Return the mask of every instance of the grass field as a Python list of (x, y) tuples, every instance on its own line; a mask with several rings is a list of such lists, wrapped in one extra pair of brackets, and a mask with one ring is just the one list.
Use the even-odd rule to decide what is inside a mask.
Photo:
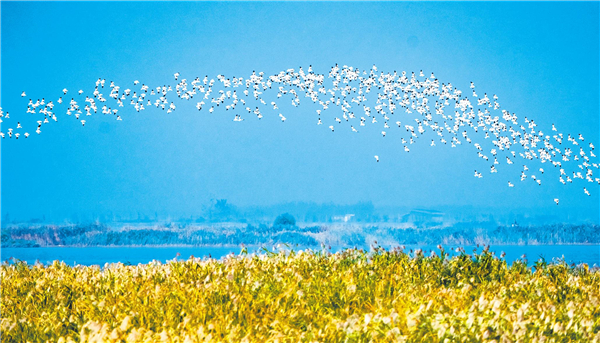
[(19, 262), (1, 266), (1, 342), (66, 342), (70, 341), (135, 342), (143, 341), (196, 342), (212, 341), (251, 342), (278, 341), (361, 342), (368, 341), (445, 342), (509, 342), (520, 341), (535, 342), (600, 342), (600, 270), (590, 270), (586, 265), (570, 266), (563, 262), (548, 264), (540, 260), (530, 269), (522, 260), (508, 266), (504, 260), (486, 251), (471, 254), (465, 252), (450, 259), (442, 249), (434, 255), (377, 249), (369, 253), (358, 250), (347, 250), (334, 254), (324, 251), (284, 252), (231, 256), (219, 261), (212, 259), (193, 259), (133, 266), (114, 264), (101, 267), (70, 266), (57, 262), (48, 266), (32, 266)]

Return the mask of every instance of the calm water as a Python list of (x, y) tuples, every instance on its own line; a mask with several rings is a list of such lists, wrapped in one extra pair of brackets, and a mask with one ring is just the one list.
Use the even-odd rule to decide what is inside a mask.
[[(147, 263), (153, 260), (164, 262), (175, 258), (187, 260), (190, 256), (220, 258), (232, 253), (240, 254), (240, 247), (87, 247), (83, 248), (65, 247), (48, 247), (46, 248), (6, 248), (0, 249), (0, 257), (2, 261), (14, 258), (25, 261), (29, 264), (33, 264), (37, 261), (48, 264), (55, 260), (63, 261), (70, 265), (80, 264), (85, 265), (101, 265), (119, 262), (134, 264)], [(586, 263), (591, 266), (600, 264), (600, 245), (540, 245), (518, 246), (513, 245), (509, 246), (493, 246), (489, 249), (499, 255), (505, 251), (507, 263), (511, 263), (525, 254), (530, 265), (542, 256), (548, 261), (564, 257), (568, 263)], [(439, 252), (435, 246), (411, 246), (407, 245), (405, 251), (419, 248), (428, 252), (432, 250)], [(471, 253), (475, 246), (465, 246), (466, 253)], [(346, 247), (332, 247), (331, 252), (342, 250)], [(250, 253), (260, 251), (257, 247), (247, 249)], [(457, 254), (449, 249), (456, 247), (448, 246), (445, 250), (452, 254)], [(294, 247), (295, 251), (306, 248), (304, 247)]]

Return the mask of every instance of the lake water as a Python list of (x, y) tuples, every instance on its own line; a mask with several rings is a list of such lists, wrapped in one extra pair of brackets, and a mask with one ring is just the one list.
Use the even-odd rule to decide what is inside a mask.
[[(191, 256), (200, 257), (210, 257), (218, 259), (232, 253), (239, 254), (241, 250), (240, 247), (232, 247), (81, 247), (4, 248), (0, 249), (0, 260), (5, 261), (11, 258), (15, 258), (33, 264), (38, 261), (44, 264), (49, 264), (56, 260), (62, 261), (70, 265), (80, 264), (85, 265), (101, 265), (119, 262), (134, 264), (145, 263), (155, 260), (163, 262), (176, 258), (181, 259), (187, 259)], [(525, 254), (530, 266), (542, 256), (548, 261), (563, 257), (569, 263), (586, 263), (591, 266), (600, 265), (600, 245), (512, 245), (508, 246), (493, 246), (489, 248), (499, 256), (502, 252), (506, 253), (505, 259), (510, 264)], [(419, 248), (429, 252), (433, 250), (439, 253), (438, 249), (434, 246), (424, 246), (406, 245), (405, 251)], [(466, 252), (470, 254), (477, 247), (471, 246), (464, 246)], [(248, 248), (249, 253), (260, 252), (260, 248), (256, 247)], [(444, 248), (452, 255), (456, 254), (452, 249), (456, 247), (449, 246)], [(332, 247), (331, 251), (336, 252), (347, 247)], [(295, 251), (306, 249), (306, 247), (293, 247)], [(368, 247), (358, 247), (368, 251)], [(314, 251), (321, 248), (313, 248)]]

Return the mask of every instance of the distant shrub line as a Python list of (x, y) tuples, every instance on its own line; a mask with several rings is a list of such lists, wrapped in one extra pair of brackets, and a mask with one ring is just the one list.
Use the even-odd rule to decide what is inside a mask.
[(237, 227), (201, 226), (169, 224), (160, 226), (130, 227), (115, 228), (100, 224), (48, 225), (31, 226), (27, 225), (14, 225), (2, 228), (1, 235), (2, 247), (98, 246), (161, 245), (189, 245), (193, 246), (214, 245), (258, 245), (284, 243), (306, 246), (317, 246), (321, 244), (353, 246), (369, 245), (375, 239), (381, 244), (463, 245), (560, 244), (600, 244), (600, 226), (591, 224), (579, 225), (562, 224), (543, 226), (503, 226), (483, 228), (476, 224), (438, 228), (412, 228), (402, 229), (379, 226), (317, 226), (301, 227), (297, 226), (293, 217), (280, 216), (272, 227), (264, 224), (256, 226), (248, 224)]

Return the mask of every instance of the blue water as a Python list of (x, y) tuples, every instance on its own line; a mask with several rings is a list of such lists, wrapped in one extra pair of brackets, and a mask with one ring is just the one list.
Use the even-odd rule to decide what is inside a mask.
[[(44, 264), (49, 264), (56, 260), (62, 261), (70, 265), (101, 265), (119, 262), (132, 264), (147, 263), (154, 260), (165, 262), (174, 259), (187, 259), (191, 256), (205, 258), (210, 257), (218, 259), (232, 253), (237, 254), (241, 251), (241, 247), (231, 247), (81, 247), (4, 248), (0, 249), (0, 258), (3, 262), (13, 257), (33, 265), (38, 261)], [(498, 256), (503, 252), (507, 255), (503, 258), (510, 264), (525, 255), (530, 265), (543, 256), (548, 262), (563, 257), (567, 263), (586, 263), (591, 266), (600, 265), (600, 245), (512, 245), (508, 246), (493, 246), (489, 249)], [(404, 250), (408, 252), (412, 249), (422, 249), (428, 253), (432, 250), (440, 253), (436, 246), (411, 246), (407, 245)], [(446, 251), (453, 255), (457, 254), (454, 250), (455, 246), (446, 246)], [(466, 252), (470, 254), (476, 246), (464, 246)], [(248, 248), (249, 253), (262, 251), (257, 247)], [(335, 252), (343, 249), (346, 247), (332, 247), (330, 251)], [(307, 249), (305, 247), (292, 247), (295, 251)], [(358, 247), (368, 251), (368, 247)], [(321, 248), (311, 248), (316, 251)]]

